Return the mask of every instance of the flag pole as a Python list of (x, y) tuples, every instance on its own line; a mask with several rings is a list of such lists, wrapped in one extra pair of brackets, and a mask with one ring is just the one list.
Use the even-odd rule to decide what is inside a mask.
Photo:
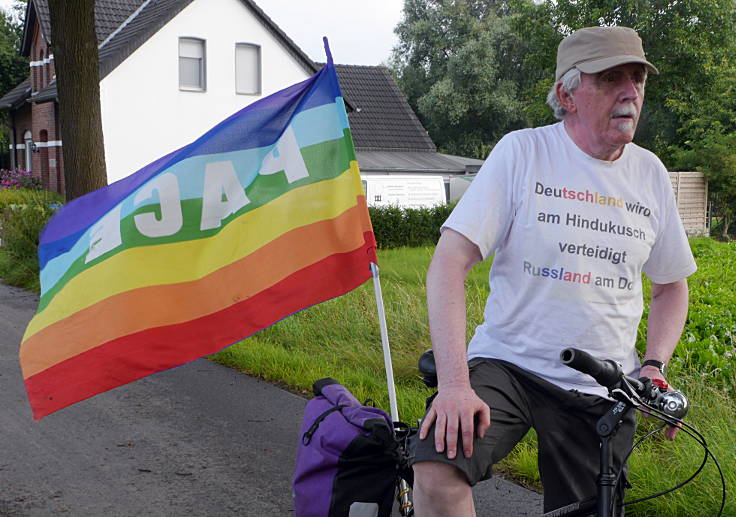
[(380, 282), (379, 269), (377, 264), (371, 262), (370, 266), (373, 279), (379, 322), (387, 381), (391, 419), (395, 422), (399, 421), (393, 370), (384, 307)]
[[(390, 348), (381, 287), (380, 282), (379, 269), (376, 263), (371, 262), (370, 265), (373, 281), (377, 307), (386, 374), (388, 390), (390, 410), (390, 414), (393, 422), (399, 421), (396, 393)], [(406, 480), (400, 479), (398, 488), (397, 499), (399, 503), (399, 511), (402, 516), (408, 516), (413, 514), (413, 503), (410, 497), (410, 490)]]

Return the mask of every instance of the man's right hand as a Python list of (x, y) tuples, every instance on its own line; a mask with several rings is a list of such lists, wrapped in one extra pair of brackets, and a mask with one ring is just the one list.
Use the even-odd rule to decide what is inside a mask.
[(449, 460), (455, 458), (457, 453), (458, 433), (462, 436), (463, 453), (466, 458), (472, 457), (474, 432), (482, 439), (486, 431), (490, 426), (490, 407), (479, 398), (471, 387), (467, 386), (445, 386), (439, 390), (421, 426), (419, 438), (425, 440), (433, 423), (435, 424), (435, 447), (437, 452), (442, 453), (446, 449)]

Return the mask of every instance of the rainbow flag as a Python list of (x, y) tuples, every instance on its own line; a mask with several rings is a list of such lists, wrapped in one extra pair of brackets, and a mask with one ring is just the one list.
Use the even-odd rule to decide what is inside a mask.
[(328, 52), (328, 64), (315, 76), (254, 103), (230, 117), (191, 144), (160, 159), (124, 179), (69, 203), (53, 217), (42, 233), (39, 248), (41, 295), (38, 311), (29, 324), (20, 347), (20, 360), (25, 384), (35, 419), (107, 390), (221, 350), (299, 310), (350, 291), (371, 277), (370, 262), (376, 262), (375, 245), (345, 109), (335, 70)]

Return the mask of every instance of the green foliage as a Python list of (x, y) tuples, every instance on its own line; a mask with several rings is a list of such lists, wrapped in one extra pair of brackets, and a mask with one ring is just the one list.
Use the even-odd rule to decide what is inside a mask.
[(390, 205), (375, 207), (369, 207), (369, 212), (377, 242), (379, 248), (396, 248), (404, 246), (414, 247), (434, 245), (439, 237), (439, 229), (454, 208), (455, 204), (444, 204), (426, 208), (401, 208), (397, 206)]
[[(732, 390), (736, 387), (736, 309), (736, 295), (732, 287), (736, 282), (736, 243), (722, 243), (709, 238), (691, 238), (690, 245), (699, 270), (688, 278), (689, 296), (689, 313), (681, 339), (670, 363), (670, 368), (685, 371), (707, 383)], [(637, 349), (643, 354), (646, 343), (646, 326), (651, 282), (644, 276), (645, 310), (638, 332)]]
[[(23, 28), (21, 22), (10, 13), (0, 9), (0, 98), (29, 76), (28, 59), (19, 55), (19, 46)], [(0, 125), (3, 129), (0, 133), (0, 150), (5, 153), (10, 143), (10, 139), (5, 128), (8, 118), (6, 112), (1, 112), (0, 117)]]
[(404, 18), (396, 28), (400, 41), (393, 58), (393, 68), (402, 90), (439, 147), (451, 153), (482, 157), (486, 156), (489, 146), (510, 130), (522, 127), (524, 122), (518, 87), (527, 75), (518, 67), (525, 44), (512, 31), (503, 4), (490, 1), (406, 0), (404, 10)]
[(0, 277), (10, 284), (28, 288), (39, 291), (38, 278), (39, 268), (37, 254), (39, 235), (43, 227), (62, 201), (58, 194), (46, 191), (32, 190), (0, 190)]
[(23, 28), (21, 23), (14, 18), (12, 14), (0, 9), (0, 97), (16, 86), (28, 76), (28, 59), (19, 55), (20, 44)]
[(732, 390), (736, 387), (736, 294), (732, 288), (736, 283), (736, 243), (718, 243), (710, 239), (692, 239), (691, 244), (699, 270), (689, 279), (690, 299), (690, 309), (682, 340), (683, 345), (676, 350), (676, 360), (686, 367), (694, 368), (703, 374), (702, 380), (715, 382)]
[(557, 46), (563, 37), (579, 27), (601, 25), (620, 25), (635, 28), (642, 38), (647, 56), (660, 70), (660, 75), (649, 77), (646, 100), (636, 139), (639, 144), (656, 152), (667, 164), (671, 162), (673, 146), (683, 147), (686, 140), (696, 140), (695, 128), (708, 129), (718, 120), (732, 133), (736, 119), (732, 54), (736, 39), (736, 2), (732, 0), (692, 0), (683, 2), (628, 0), (509, 0), (505, 2), (459, 0), (405, 0), (404, 18), (395, 29), (401, 40), (393, 56), (393, 68), (402, 89), (437, 144), (450, 151), (479, 157), (505, 133), (518, 127), (546, 124), (554, 120), (545, 100), (554, 76)]

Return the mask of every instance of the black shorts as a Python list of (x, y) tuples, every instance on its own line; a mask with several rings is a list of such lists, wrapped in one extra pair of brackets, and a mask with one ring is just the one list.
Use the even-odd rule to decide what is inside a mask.
[[(464, 473), (471, 485), (492, 477), (492, 465), (506, 456), (532, 427), (536, 430), (538, 437), (538, 466), (544, 490), (544, 512), (597, 495), (596, 480), (599, 473), (599, 438), (595, 429), (596, 421), (609, 410), (613, 403), (599, 396), (564, 390), (508, 362), (492, 359), (474, 359), (469, 362), (471, 385), (475, 391), (491, 408), (491, 425), (482, 440), (475, 437), (472, 458), (465, 458), (459, 442), (457, 457), (451, 460), (443, 453), (437, 453), (434, 446), (434, 426), (425, 440), (414, 440), (410, 448), (410, 462), (435, 461), (454, 465)], [(633, 411), (628, 413), (611, 442), (614, 472), (618, 472), (625, 456), (631, 447), (635, 429), (635, 416)]]

